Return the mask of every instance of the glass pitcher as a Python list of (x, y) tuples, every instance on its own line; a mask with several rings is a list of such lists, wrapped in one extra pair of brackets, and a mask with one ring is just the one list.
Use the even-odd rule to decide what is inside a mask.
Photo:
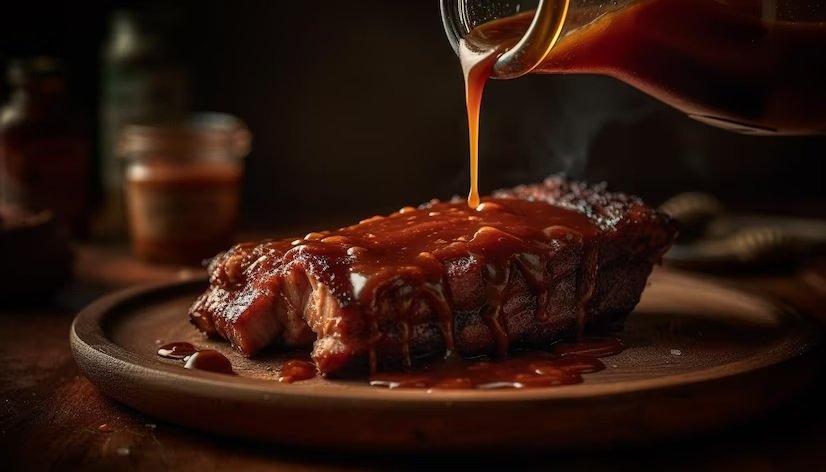
[(701, 121), (743, 133), (768, 134), (813, 134), (826, 132), (826, 2), (793, 0), (441, 0), (442, 19), (449, 39), (457, 53), (461, 41), (478, 50), (495, 50), (499, 55), (490, 72), (492, 78), (514, 78), (528, 73), (585, 74), (607, 75), (623, 81)]

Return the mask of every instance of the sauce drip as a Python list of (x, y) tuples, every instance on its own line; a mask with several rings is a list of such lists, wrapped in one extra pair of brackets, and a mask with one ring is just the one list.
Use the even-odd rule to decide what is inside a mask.
[(583, 381), (582, 375), (602, 371), (606, 367), (598, 358), (617, 354), (623, 350), (622, 341), (612, 338), (594, 338), (575, 343), (557, 344), (552, 352), (537, 351), (517, 352), (504, 359), (467, 360), (454, 358), (434, 361), (416, 369), (400, 372), (374, 373), (370, 378), (370, 385), (378, 387), (413, 389), (480, 389), (484, 390), (506, 388), (518, 389), (548, 387), (577, 384)]
[[(470, 189), (467, 202), (471, 208), (475, 208), (481, 203), (478, 188), (478, 154), (480, 111), (484, 87), (499, 56), (519, 40), (522, 32), (515, 29), (500, 30), (494, 29), (487, 30), (474, 30), (467, 40), (463, 39), (459, 41), (459, 55), (464, 77), (469, 139), (470, 177)], [(528, 27), (524, 25), (523, 31)]]
[(181, 360), (199, 351), (196, 347), (190, 343), (186, 342), (174, 342), (172, 343), (166, 344), (158, 348), (157, 353), (159, 356), (170, 359)]
[(174, 342), (160, 346), (157, 351), (157, 355), (165, 358), (184, 361), (184, 367), (190, 369), (195, 369), (227, 374), (234, 375), (231, 361), (225, 356), (218, 351), (207, 349), (202, 350), (187, 342)]
[(309, 361), (299, 360), (287, 360), (282, 366), (278, 380), (283, 383), (292, 383), (298, 381), (314, 378), (317, 374), (317, 369), (315, 364)]
[(498, 57), (495, 50), (478, 52), (468, 47), (468, 43), (461, 41), (460, 46), (460, 58), (463, 70), (465, 85), (469, 140), (470, 166), (470, 189), (467, 201), (470, 208), (476, 208), (480, 202), (478, 187), (478, 150), (480, 113), (482, 97), (485, 84), (490, 75), (493, 65)]
[(234, 375), (232, 365), (228, 358), (219, 352), (214, 350), (199, 350), (187, 358), (184, 367), (190, 369), (206, 370), (212, 372)]
[[(532, 72), (560, 74), (602, 74), (621, 80), (701, 121), (744, 133), (769, 134), (826, 133), (826, 66), (826, 34), (825, 9), (819, 6), (808, 6), (797, 10), (811, 16), (810, 21), (802, 21), (796, 16), (783, 17), (784, 9), (759, 0), (645, 0), (608, 13), (586, 25), (565, 33)], [(470, 48), (478, 51), (507, 50), (522, 36), (533, 19), (534, 12), (530, 11), (479, 25), (460, 44), (460, 58), (465, 68), (461, 50)], [(576, 24), (583, 21), (574, 15), (595, 16), (585, 7), (569, 10), (567, 21)], [(483, 78), (474, 83), (484, 85)]]

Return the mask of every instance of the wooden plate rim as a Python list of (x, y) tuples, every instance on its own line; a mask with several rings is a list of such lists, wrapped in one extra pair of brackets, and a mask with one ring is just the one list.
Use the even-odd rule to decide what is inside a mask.
[[(74, 357), (84, 370), (91, 364), (167, 378), (175, 381), (166, 383), (170, 389), (223, 399), (226, 395), (264, 397), (268, 400), (307, 402), (321, 400), (340, 400), (353, 402), (386, 403), (394, 408), (404, 405), (419, 407), (423, 404), (555, 401), (575, 400), (681, 387), (749, 373), (782, 363), (811, 351), (820, 337), (814, 326), (789, 307), (762, 296), (752, 295), (717, 281), (710, 282), (708, 278), (669, 272), (668, 277), (688, 279), (693, 283), (713, 284), (738, 296), (761, 302), (780, 315), (806, 325), (811, 324), (813, 329), (799, 328), (793, 331), (794, 335), (772, 349), (755, 356), (696, 371), (614, 383), (584, 384), (538, 389), (490, 391), (462, 391), (438, 390), (427, 392), (420, 390), (387, 390), (367, 386), (337, 390), (320, 389), (315, 385), (284, 384), (271, 380), (229, 376), (203, 371), (189, 370), (157, 360), (145, 358), (118, 345), (105, 334), (103, 327), (108, 317), (141, 298), (150, 295), (154, 298), (172, 296), (206, 286), (206, 278), (142, 285), (110, 294), (90, 304), (77, 315), (71, 326), (70, 341)], [(778, 355), (773, 355), (777, 350), (785, 351)]]

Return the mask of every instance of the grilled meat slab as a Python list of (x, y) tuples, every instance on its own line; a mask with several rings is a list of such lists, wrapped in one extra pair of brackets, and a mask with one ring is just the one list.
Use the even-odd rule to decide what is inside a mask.
[(504, 355), (513, 347), (546, 347), (559, 340), (585, 334), (599, 334), (618, 329), (638, 301), (652, 268), (670, 245), (676, 233), (674, 222), (634, 197), (553, 176), (542, 183), (498, 191), (473, 210), (464, 201), (431, 202), (416, 208), (408, 207), (390, 215), (370, 218), (348, 228), (309, 234), (303, 238), (239, 244), (215, 258), (209, 266), (210, 287), (190, 308), (191, 321), (204, 333), (225, 338), (248, 357), (270, 344), (285, 348), (313, 346), (312, 356), (323, 374), (339, 374), (402, 368), (424, 358), (452, 353), (463, 356)]

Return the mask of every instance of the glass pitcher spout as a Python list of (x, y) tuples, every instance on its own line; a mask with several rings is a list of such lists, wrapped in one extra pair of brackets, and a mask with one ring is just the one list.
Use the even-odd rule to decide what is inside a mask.
[[(441, 0), (441, 8), (443, 24), (451, 44), (458, 53), (459, 43), (473, 33), (476, 27), (485, 24), (488, 32), (495, 31), (491, 36), (475, 38), (483, 43), (489, 40), (497, 40), (497, 36), (512, 35), (513, 44), (506, 47), (493, 66), (492, 76), (499, 79), (514, 78), (527, 74), (542, 63), (559, 38), (566, 23), (570, 0), (545, 0), (518, 2), (489, 1), (486, 6), (476, 5), (471, 1)], [(514, 22), (513, 17), (518, 17), (518, 21)]]
[(826, 3), (801, 0), (630, 0), (608, 1), (586, 0), (441, 0), (442, 19), (449, 39), (455, 49), (495, 50), (499, 54), (489, 73), (492, 78), (513, 78), (529, 73), (573, 74), (602, 74), (621, 80), (698, 120), (738, 132), (758, 134), (803, 134), (826, 133), (826, 19)]

